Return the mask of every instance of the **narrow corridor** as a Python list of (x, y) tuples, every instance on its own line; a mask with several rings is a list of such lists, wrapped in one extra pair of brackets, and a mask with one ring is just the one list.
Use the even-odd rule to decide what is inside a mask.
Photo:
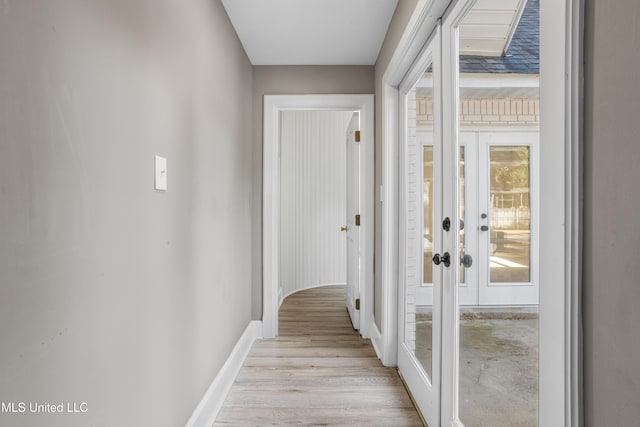
[(287, 298), (280, 308), (280, 336), (275, 339), (256, 341), (242, 368), (216, 421), (215, 426), (301, 425), (422, 426), (421, 421), (395, 369), (384, 367), (377, 357), (370, 341), (362, 339), (352, 327), (345, 304), (343, 287), (330, 286), (302, 291)]

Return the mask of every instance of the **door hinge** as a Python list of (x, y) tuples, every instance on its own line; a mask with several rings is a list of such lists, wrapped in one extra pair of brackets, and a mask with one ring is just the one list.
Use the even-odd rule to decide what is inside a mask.
[(361, 136), (359, 135), (361, 135), (359, 130), (356, 130), (355, 133), (355, 140), (356, 142), (360, 142), (361, 138)]
[(358, 215), (355, 215), (355, 224), (356, 226), (360, 226), (360, 214), (356, 214)]
[(356, 310), (360, 310), (360, 300), (359, 298), (355, 300), (355, 306)]

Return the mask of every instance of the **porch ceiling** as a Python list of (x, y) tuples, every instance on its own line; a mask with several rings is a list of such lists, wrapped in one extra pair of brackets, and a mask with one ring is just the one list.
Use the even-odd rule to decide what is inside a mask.
[(527, 0), (478, 0), (473, 6), (464, 19), (460, 29), (460, 55), (469, 55), (499, 57), (504, 54), (509, 45), (525, 6)]

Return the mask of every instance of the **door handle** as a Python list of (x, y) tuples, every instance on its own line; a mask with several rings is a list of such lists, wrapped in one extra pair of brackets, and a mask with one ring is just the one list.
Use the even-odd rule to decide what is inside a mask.
[(441, 256), (440, 254), (436, 253), (433, 257), (432, 259), (435, 265), (440, 265), (442, 262), (446, 268), (450, 266), (450, 255), (447, 251)]
[(485, 225), (483, 225), (480, 227), (481, 231), (487, 231), (489, 230), (489, 226)]
[(341, 231), (347, 231), (348, 229), (348, 227), (346, 226), (342, 226), (341, 229)]
[(471, 267), (473, 262), (472, 257), (472, 256), (468, 254), (464, 254), (460, 259), (460, 263), (466, 268), (470, 268)]

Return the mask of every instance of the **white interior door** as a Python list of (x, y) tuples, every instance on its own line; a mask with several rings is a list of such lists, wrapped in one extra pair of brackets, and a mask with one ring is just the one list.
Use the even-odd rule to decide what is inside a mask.
[(360, 313), (359, 306), (361, 274), (360, 269), (361, 256), (360, 251), (360, 226), (359, 222), (360, 208), (360, 145), (355, 133), (359, 131), (359, 113), (354, 113), (349, 124), (346, 134), (347, 172), (347, 224), (342, 231), (346, 231), (347, 243), (347, 271), (346, 304), (354, 329), (360, 330)]

